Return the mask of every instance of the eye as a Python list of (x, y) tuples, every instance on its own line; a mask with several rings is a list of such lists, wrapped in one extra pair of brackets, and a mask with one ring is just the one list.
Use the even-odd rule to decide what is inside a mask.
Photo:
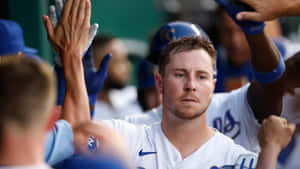
[(182, 73), (175, 73), (175, 77), (184, 77), (184, 74)]
[(205, 75), (201, 75), (200, 74), (199, 79), (207, 79), (209, 77)]

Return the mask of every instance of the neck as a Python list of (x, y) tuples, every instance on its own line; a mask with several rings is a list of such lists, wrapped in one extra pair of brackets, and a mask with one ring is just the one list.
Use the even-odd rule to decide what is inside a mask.
[(29, 133), (31, 134), (7, 134), (2, 143), (0, 154), (0, 165), (3, 166), (18, 166), (31, 165), (44, 164), (44, 142), (45, 136), (40, 134), (35, 134)]
[(194, 119), (190, 120), (188, 120), (180, 119), (171, 113), (166, 112), (163, 108), (162, 122), (161, 125), (162, 126), (162, 130), (171, 143), (175, 146), (180, 153), (183, 159), (190, 155), (191, 154), (196, 151), (212, 137), (215, 133), (212, 129), (208, 127), (206, 120), (206, 112), (204, 113), (200, 116)]

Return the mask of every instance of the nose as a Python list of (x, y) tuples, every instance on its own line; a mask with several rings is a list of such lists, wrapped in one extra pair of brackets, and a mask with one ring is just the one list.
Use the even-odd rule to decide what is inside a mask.
[(191, 77), (190, 77), (186, 79), (184, 90), (187, 91), (191, 91), (195, 92), (196, 90), (196, 85), (194, 84), (196, 84), (194, 79)]

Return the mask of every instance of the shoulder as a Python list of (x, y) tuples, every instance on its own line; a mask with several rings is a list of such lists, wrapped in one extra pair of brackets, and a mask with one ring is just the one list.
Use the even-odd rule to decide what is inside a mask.
[(231, 109), (229, 110), (243, 108), (247, 107), (248, 103), (247, 98), (247, 92), (250, 85), (249, 83), (241, 88), (234, 90), (230, 92), (222, 93), (217, 93), (213, 95), (212, 99), (207, 111), (208, 111), (208, 116), (210, 113), (219, 112), (221, 111), (219, 110), (227, 111), (227, 109)]
[(215, 135), (215, 145), (217, 145), (220, 149), (221, 151), (226, 153), (226, 156), (224, 157), (228, 158), (228, 160), (232, 161), (236, 161), (237, 160), (239, 156), (249, 154), (247, 155), (252, 155), (256, 156), (256, 154), (252, 152), (247, 150), (243, 147), (242, 146), (237, 144), (229, 137), (219, 132), (218, 131)]
[(156, 122), (160, 122), (161, 118), (162, 110), (161, 105), (160, 107), (152, 109), (142, 114), (138, 114), (129, 116), (127, 116), (123, 119), (128, 122), (133, 124), (146, 125), (150, 125)]

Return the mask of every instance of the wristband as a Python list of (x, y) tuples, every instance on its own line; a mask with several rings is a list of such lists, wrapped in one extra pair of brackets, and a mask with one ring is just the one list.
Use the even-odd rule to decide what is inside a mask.
[(278, 65), (273, 71), (269, 72), (257, 72), (253, 67), (254, 76), (256, 81), (262, 84), (269, 84), (276, 81), (277, 80), (281, 77), (285, 70), (285, 64), (283, 59), (280, 55), (280, 60)]

